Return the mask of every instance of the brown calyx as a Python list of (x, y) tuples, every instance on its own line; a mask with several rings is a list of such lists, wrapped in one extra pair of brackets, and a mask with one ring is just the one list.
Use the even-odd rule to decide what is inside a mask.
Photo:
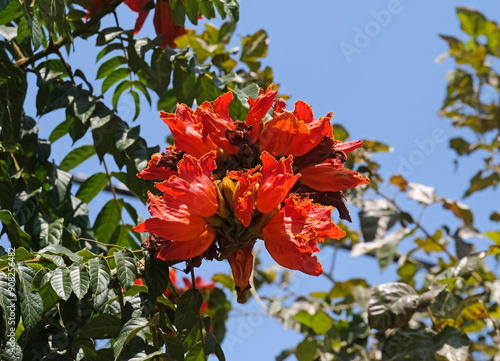
[(318, 145), (302, 156), (294, 157), (293, 164), (295, 168), (299, 169), (309, 167), (323, 162), (328, 159), (339, 159), (343, 164), (347, 159), (347, 155), (343, 152), (338, 150), (334, 150), (334, 140), (330, 137), (324, 136)]
[(334, 192), (324, 192), (313, 189), (307, 186), (297, 182), (295, 186), (292, 188), (291, 193), (296, 193), (302, 196), (308, 197), (313, 200), (313, 202), (321, 204), (327, 206), (332, 206), (336, 208), (339, 213), (340, 218), (348, 221), (352, 222), (349, 212), (344, 202), (345, 198), (342, 191)]
[(168, 147), (165, 152), (161, 152), (161, 154), (160, 158), (156, 159), (154, 159), (155, 164), (157, 167), (161, 167), (169, 169), (173, 171), (177, 171), (177, 166), (179, 162), (183, 157), (185, 155), (185, 151), (176, 151), (172, 149), (174, 147)]

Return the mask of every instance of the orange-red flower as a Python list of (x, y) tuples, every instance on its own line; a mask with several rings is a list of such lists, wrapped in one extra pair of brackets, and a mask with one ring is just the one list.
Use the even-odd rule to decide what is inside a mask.
[(271, 107), (273, 103), (277, 91), (272, 91), (273, 84), (271, 84), (263, 94), (260, 88), (260, 93), (254, 101), (250, 96), (247, 102), (250, 106), (249, 111), (245, 120), (246, 126), (252, 126), (252, 130), (249, 131), (253, 144), (257, 141), (262, 128), (263, 123), (263, 119)]
[(300, 172), (302, 176), (300, 182), (314, 189), (325, 192), (335, 192), (350, 189), (360, 185), (368, 184), (370, 180), (366, 177), (362, 177), (359, 173), (344, 168), (340, 160), (336, 159), (329, 159), (324, 162), (319, 164), (301, 169)]
[(175, 140), (175, 147), (180, 150), (182, 150), (195, 157), (198, 158), (211, 151), (217, 149), (217, 147), (212, 140), (204, 135), (202, 121), (190, 108), (183, 104), (178, 104), (175, 114), (160, 112), (161, 119), (168, 125)]
[[(301, 175), (293, 175), (292, 166), (292, 157), (285, 158), (283, 157), (278, 161), (267, 152), (261, 153), (262, 167), (258, 166), (248, 171), (233, 171), (228, 174), (230, 178), (239, 182), (238, 189), (234, 206), (235, 215), (242, 223), (246, 228), (251, 224), (253, 210), (256, 208), (262, 213), (268, 213), (274, 210), (287, 197), (290, 190)], [(256, 171), (260, 168), (260, 172)]]
[(135, 24), (134, 29), (134, 34), (138, 34), (138, 33), (142, 27), (149, 13), (149, 9), (144, 11), (143, 9), (149, 1), (150, 0), (125, 0), (124, 3), (133, 11), (138, 13), (138, 17)]
[(331, 220), (332, 205), (338, 209), (342, 219), (350, 220), (342, 191), (370, 181), (355, 172), (344, 168), (342, 164), (347, 158), (346, 153), (363, 146), (361, 141), (344, 143), (333, 139), (330, 113), (323, 118), (315, 119), (311, 107), (302, 101), (296, 102), (294, 111), (287, 111), (284, 101), (277, 99), (271, 119), (263, 122), (272, 106), (276, 92), (270, 87), (255, 99), (248, 99), (249, 111), (245, 121), (234, 122), (229, 115), (229, 106), (233, 99), (232, 93), (225, 93), (212, 103), (205, 102), (194, 112), (185, 105), (178, 105), (175, 114), (161, 113), (161, 117), (170, 128), (176, 144), (165, 152), (154, 154), (147, 168), (138, 175), (148, 179), (167, 179), (155, 185), (164, 195), (149, 197), (148, 206), (152, 217), (136, 227), (136, 231), (153, 233), (142, 243), (152, 254), (167, 261), (184, 260), (200, 256), (209, 259), (227, 259), (231, 267), (239, 302), (245, 302), (253, 266), (252, 248), (258, 237), (262, 238), (270, 254), (281, 266), (317, 276), (324, 271), (314, 254), (319, 251), (317, 243), (329, 238), (339, 239), (345, 235)]
[(215, 168), (215, 153), (211, 152), (197, 160), (189, 155), (185, 155), (178, 165), (179, 176), (172, 176), (166, 181), (156, 184), (157, 188), (163, 192), (164, 196), (154, 196), (150, 192), (148, 202), (148, 210), (153, 217), (135, 227), (135, 232), (149, 232), (171, 241), (161, 249), (158, 258), (171, 261), (171, 260), (188, 259), (202, 254), (210, 245), (215, 237), (215, 230), (206, 222), (205, 218), (214, 215), (218, 208), (218, 202), (215, 188), (212, 182), (212, 172)]
[(292, 112), (285, 110), (283, 106), (275, 107), (274, 117), (264, 124), (264, 128), (259, 138), (260, 148), (263, 151), (267, 151), (271, 154), (276, 156), (281, 155), (287, 155), (300, 156), (305, 154), (319, 144), (323, 136), (331, 136), (332, 132), (332, 128), (330, 121), (332, 114), (328, 113), (325, 117), (317, 119), (313, 117), (313, 113), (311, 107), (302, 101), (295, 102), (295, 110)]
[(228, 177), (239, 182), (239, 187), (236, 196), (236, 201), (234, 205), (235, 216), (240, 220), (245, 227), (249, 226), (252, 219), (252, 215), (255, 205), (255, 187), (262, 178), (262, 173), (254, 173), (258, 170), (259, 166), (245, 172), (233, 171), (228, 174)]
[(229, 154), (235, 154), (239, 148), (231, 144), (226, 136), (226, 130), (233, 130), (237, 127), (229, 115), (229, 105), (233, 98), (232, 93), (228, 92), (215, 100), (212, 105), (208, 102), (206, 102), (196, 109), (195, 114), (200, 117), (203, 127), (204, 136), (209, 138), (219, 147)]
[(328, 238), (340, 239), (346, 234), (336, 226), (331, 219), (331, 215), (332, 207), (326, 207), (312, 203), (310, 199), (306, 198), (300, 198), (292, 194), (285, 202), (285, 205), (271, 221), (263, 228), (262, 233), (266, 248), (276, 262), (282, 266), (294, 270), (299, 270), (307, 274), (317, 276), (323, 272), (322, 266), (312, 254), (318, 252), (317, 241), (321, 242)]
[(153, 21), (155, 29), (157, 34), (163, 36), (163, 42), (159, 45), (165, 49), (167, 45), (172, 48), (176, 48), (175, 39), (180, 36), (186, 34), (186, 29), (182, 26), (175, 25), (173, 20), (171, 6), (170, 2), (163, 0), (156, 0), (155, 12)]
[(257, 192), (257, 200), (256, 205), (260, 212), (265, 213), (271, 212), (273, 210), (285, 199), (293, 186), (301, 175), (293, 175), (292, 166), (292, 157), (285, 158), (283, 157), (278, 161), (267, 152), (263, 152), (261, 156), (262, 164), (262, 180), (259, 185), (259, 188)]

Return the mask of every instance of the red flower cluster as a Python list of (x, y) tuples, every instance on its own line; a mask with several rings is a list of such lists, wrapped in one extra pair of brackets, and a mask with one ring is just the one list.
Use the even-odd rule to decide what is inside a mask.
[[(175, 39), (180, 36), (186, 34), (185, 28), (174, 24), (171, 6), (170, 2), (166, 0), (156, 0), (155, 5), (155, 12), (153, 20), (155, 30), (157, 35), (162, 35), (162, 43), (159, 45), (165, 49), (167, 45), (172, 48), (176, 48)], [(134, 29), (135, 34), (138, 34), (144, 23), (148, 15), (150, 10), (144, 10), (144, 9), (150, 0), (125, 0), (124, 3), (133, 11), (138, 13), (138, 17), (135, 24)], [(115, 0), (90, 0), (90, 3), (87, 8), (88, 14), (97, 14), (103, 11), (104, 7), (112, 3)]]
[[(249, 110), (245, 121), (234, 121), (229, 114), (229, 106), (234, 96), (227, 92), (212, 103), (206, 102), (194, 110), (179, 104), (175, 114), (160, 113), (161, 118), (169, 126), (176, 143), (164, 152), (153, 155), (148, 167), (139, 173), (138, 177), (163, 181), (155, 184), (162, 196), (149, 194), (148, 207), (152, 217), (134, 228), (138, 232), (149, 232), (151, 236), (142, 243), (144, 247), (166, 261), (185, 260), (193, 258), (227, 259), (231, 266), (240, 302), (245, 301), (253, 266), (252, 248), (258, 238), (263, 239), (267, 249), (276, 262), (284, 267), (317, 276), (324, 272), (314, 253), (320, 252), (317, 243), (329, 238), (339, 239), (345, 235), (331, 220), (332, 205), (337, 208), (341, 217), (350, 221), (342, 191), (367, 183), (368, 179), (351, 170), (343, 168), (347, 153), (362, 146), (361, 140), (343, 144), (332, 137), (331, 114), (321, 118), (314, 118), (311, 107), (302, 101), (296, 102), (294, 111), (288, 111), (282, 98), (274, 101), (276, 93), (270, 87), (254, 100), (249, 98)], [(275, 103), (270, 120), (264, 120)]]

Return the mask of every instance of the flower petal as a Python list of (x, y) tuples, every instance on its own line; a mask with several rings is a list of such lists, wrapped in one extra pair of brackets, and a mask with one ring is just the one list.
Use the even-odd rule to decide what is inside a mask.
[(263, 152), (261, 155), (261, 159), (263, 164), (261, 172), (262, 172), (262, 179), (260, 182), (257, 194), (257, 200), (256, 205), (260, 212), (267, 213), (276, 208), (287, 196), (290, 190), (300, 176), (301, 174), (293, 175), (292, 166), (292, 162), (293, 158), (291, 156), (287, 158), (282, 157), (279, 162), (267, 152)]
[(155, 184), (156, 188), (163, 192), (166, 202), (178, 203), (185, 207), (192, 214), (204, 217), (210, 217), (217, 211), (218, 205), (217, 194), (211, 178), (211, 173), (216, 167), (215, 159), (216, 155), (213, 151), (203, 156), (198, 162), (194, 157), (186, 154), (178, 164), (179, 173), (178, 177), (172, 177), (166, 181)]
[(234, 206), (235, 215), (242, 223), (246, 228), (250, 225), (255, 202), (255, 193), (254, 191), (256, 184), (263, 178), (261, 173), (252, 174), (260, 167), (258, 166), (248, 171), (244, 172), (233, 171), (228, 174), (229, 178), (233, 179), (239, 182), (238, 190), (236, 195), (237, 197)]
[(148, 17), (149, 11), (140, 11), (137, 18), (134, 28), (134, 34), (137, 35), (141, 29), (147, 17)]
[(246, 125), (249, 126), (251, 125), (253, 128), (250, 132), (253, 144), (257, 141), (259, 137), (263, 122), (263, 119), (266, 115), (272, 105), (277, 92), (272, 90), (273, 84), (271, 84), (262, 95), (262, 90), (261, 88), (260, 93), (255, 100), (249, 97), (247, 102), (250, 106), (249, 111), (245, 120)]
[[(331, 113), (323, 118), (317, 119), (307, 120), (307, 122), (296, 117), (293, 112), (284, 111), (275, 114), (272, 119), (266, 122), (265, 126), (259, 140), (261, 150), (264, 150), (275, 156), (282, 155), (302, 156), (318, 145), (324, 136), (331, 136), (332, 131), (332, 127), (330, 123)], [(299, 114), (303, 115), (304, 111), (302, 109)]]
[(185, 241), (191, 239), (204, 232), (206, 225), (205, 217), (191, 213), (189, 209), (183, 204), (178, 201), (172, 200), (165, 201), (164, 197), (159, 197), (149, 194), (148, 205), (148, 209), (153, 217), (146, 220), (133, 229), (134, 231), (142, 233), (149, 232), (166, 239), (178, 241)]
[(175, 39), (180, 36), (186, 34), (186, 31), (184, 27), (175, 25), (172, 17), (172, 13), (171, 6), (170, 2), (163, 0), (156, 0), (155, 11), (153, 22), (157, 35), (163, 35), (163, 40), (160, 46), (165, 49), (167, 45), (172, 48), (176, 48)]
[(217, 146), (208, 138), (204, 137), (203, 132), (203, 125), (201, 121), (190, 108), (183, 104), (178, 104), (175, 114), (160, 112), (161, 119), (168, 125), (175, 140), (175, 145), (177, 149), (182, 150), (198, 158), (211, 151), (217, 149)]
[(236, 154), (239, 148), (231, 144), (226, 136), (226, 130), (233, 130), (237, 127), (229, 115), (228, 107), (233, 95), (230, 93), (226, 93), (215, 101), (211, 110), (210, 103), (206, 102), (202, 106), (197, 108), (195, 113), (201, 120), (203, 124), (203, 136), (209, 138), (219, 147), (230, 154)]
[(215, 238), (216, 232), (212, 227), (208, 226), (203, 233), (193, 239), (180, 242), (172, 242), (162, 247), (157, 257), (165, 261), (186, 260), (203, 254), (210, 246)]
[(363, 141), (359, 140), (354, 140), (356, 141), (347, 142), (347, 143), (339, 141), (334, 141), (333, 149), (343, 151), (344, 153), (348, 153), (363, 146)]
[(312, 204), (310, 199), (307, 198), (301, 199), (292, 194), (285, 202), (285, 205), (271, 221), (263, 228), (262, 233), (265, 243), (267, 249), (275, 261), (282, 266), (294, 270), (299, 270), (307, 274), (318, 276), (323, 272), (322, 266), (312, 254), (318, 252), (317, 242), (322, 241), (326, 238), (332, 238), (339, 239), (346, 234), (332, 222), (330, 217), (332, 208)]
[(311, 167), (302, 168), (300, 172), (302, 176), (300, 182), (313, 189), (325, 192), (335, 192), (350, 189), (360, 185), (368, 184), (370, 180), (366, 177), (363, 177), (358, 173), (348, 169), (345, 169), (342, 164), (338, 159), (329, 159), (329, 160)]

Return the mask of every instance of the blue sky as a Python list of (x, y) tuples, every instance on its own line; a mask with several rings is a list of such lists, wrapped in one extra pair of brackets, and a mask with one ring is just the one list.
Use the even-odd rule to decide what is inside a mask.
[[(407, 0), (338, 1), (240, 0), (240, 19), (236, 31), (241, 37), (265, 28), (270, 38), (269, 54), (263, 63), (273, 68), (276, 83), (281, 83), (280, 91), (293, 97), (288, 101), (290, 108), (294, 101), (300, 99), (310, 104), (318, 117), (334, 111), (333, 121), (343, 124), (354, 139), (376, 139), (389, 144), (395, 149), (392, 153), (376, 156), (388, 174), (408, 171), (408, 180), (436, 187), (439, 196), (459, 199), (468, 186), (468, 181), (477, 169), (478, 158), (461, 159), (457, 170), (452, 163), (456, 156), (448, 147), (448, 141), (436, 136), (439, 132), (448, 139), (461, 134), (437, 115), (445, 94), (446, 73), (455, 66), (450, 59), (439, 65), (434, 60), (448, 48), (437, 34), (448, 34), (462, 37), (455, 11), (455, 6), (471, 6), (494, 20), (500, 20), (500, 4), (492, 1), (459, 2), (455, 1), (422, 2)], [(223, 345), (228, 361), (272, 360), (281, 350), (296, 345), (303, 337), (291, 330), (284, 330), (277, 321), (264, 317), (243, 315), (247, 313), (264, 313), (252, 300), (246, 305), (234, 305), (237, 309), (228, 325), (228, 337)], [(396, 280), (394, 266), (381, 273), (373, 260), (361, 257), (351, 258), (348, 253), (340, 252), (337, 260), (335, 277), (341, 280), (356, 277), (366, 278), (373, 284)], [(147, 105), (143, 103), (143, 112), (137, 122), (141, 125), (141, 134), (150, 144), (164, 146), (168, 129), (158, 117), (155, 108), (147, 113)], [(464, 201), (474, 208), (477, 227), (484, 231), (496, 227), (486, 219), (499, 202), (492, 202), (492, 192), (480, 192)], [(77, 52), (70, 54), (69, 61), (73, 68), (90, 69), (88, 78), (92, 79), (96, 73), (94, 37), (77, 45)], [(314, 290), (329, 290), (331, 286), (325, 278), (297, 277), (296, 292), (305, 294)], [(433, 229), (444, 223), (458, 224), (451, 215), (443, 215), (438, 206), (432, 206), (422, 220)], [(46, 138), (55, 126), (63, 120), (64, 112), (54, 112), (40, 120), (41, 135)], [(208, 278), (213, 272), (229, 272), (227, 264), (203, 264), (198, 273)], [(72, 144), (66, 139), (54, 144), (52, 157), (58, 162)], [(119, 13), (122, 27), (133, 25), (136, 15), (123, 6)], [(433, 144), (433, 148), (422, 162), (413, 162), (419, 144)], [(118, 108), (125, 121), (131, 121), (133, 110), (127, 102), (121, 102)], [(154, 37), (151, 14), (139, 36)], [(77, 168), (78, 172), (90, 174), (99, 164), (89, 161)], [(27, 113), (35, 116), (33, 88), (27, 100)], [(97, 213), (106, 199), (93, 200), (91, 208)], [(266, 294), (279, 294), (279, 290), (267, 289)], [(410, 204), (402, 195), (398, 200), (404, 205)], [(264, 254), (265, 264), (272, 264), (270, 257)], [(89, 138), (81, 141), (76, 145), (90, 144)], [(322, 256), (327, 266), (329, 254)], [(477, 240), (479, 248), (484, 247), (484, 242)]]

